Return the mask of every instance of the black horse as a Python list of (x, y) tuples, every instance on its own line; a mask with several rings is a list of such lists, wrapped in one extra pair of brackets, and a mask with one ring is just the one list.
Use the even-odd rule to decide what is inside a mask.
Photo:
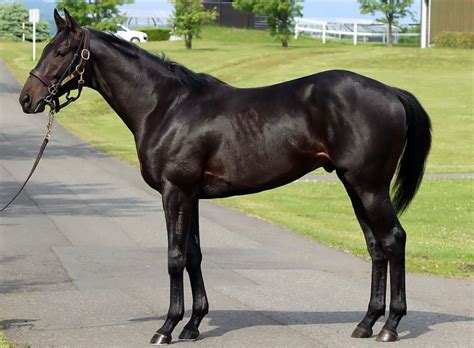
[[(346, 189), (364, 234), (372, 261), (372, 277), (371, 294), (367, 314), (354, 330), (352, 337), (370, 337), (375, 321), (385, 314), (387, 267), (390, 262), (390, 312), (385, 325), (376, 339), (382, 341), (397, 340), (397, 325), (406, 312), (405, 277), (405, 247), (406, 235), (396, 215), (409, 206), (421, 182), (431, 142), (430, 119), (413, 94), (348, 71), (329, 71), (266, 87), (242, 89), (231, 86), (209, 75), (196, 73), (163, 57), (155, 56), (110, 34), (83, 28), (65, 11), (65, 20), (55, 11), (54, 17), (58, 28), (57, 34), (45, 48), (38, 64), (22, 90), (19, 100), (25, 113), (42, 112), (47, 104), (57, 108), (56, 97), (84, 85), (98, 91), (122, 119), (134, 135), (143, 178), (153, 188), (161, 193), (168, 231), (168, 268), (170, 279), (170, 305), (166, 320), (150, 343), (161, 344), (171, 342), (171, 333), (184, 314), (183, 287), (183, 272), (185, 268), (189, 274), (193, 298), (192, 316), (180, 335), (180, 339), (195, 339), (199, 336), (198, 326), (208, 311), (208, 303), (201, 271), (198, 200), (259, 192), (286, 184), (319, 167), (336, 172)], [(396, 171), (393, 204), (390, 196), (390, 183)], [(78, 65), (66, 79), (75, 61)]]

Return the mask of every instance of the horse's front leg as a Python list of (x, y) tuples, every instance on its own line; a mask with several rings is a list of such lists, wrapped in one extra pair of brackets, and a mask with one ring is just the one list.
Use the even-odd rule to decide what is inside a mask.
[(155, 333), (150, 342), (152, 344), (166, 344), (171, 342), (172, 338), (171, 334), (176, 325), (184, 317), (183, 271), (186, 265), (186, 249), (192, 215), (193, 198), (191, 194), (185, 192), (177, 186), (167, 183), (163, 190), (162, 197), (167, 227), (168, 239), (168, 271), (170, 279), (170, 305), (166, 320), (162, 327)]
[(203, 318), (208, 312), (209, 307), (202, 274), (201, 267), (202, 255), (200, 246), (199, 219), (199, 203), (197, 199), (193, 205), (192, 219), (188, 241), (187, 250), (187, 258), (186, 269), (189, 275), (193, 298), (193, 303), (192, 314), (190, 319), (179, 336), (179, 339), (184, 340), (195, 340), (199, 336), (199, 332), (198, 328)]

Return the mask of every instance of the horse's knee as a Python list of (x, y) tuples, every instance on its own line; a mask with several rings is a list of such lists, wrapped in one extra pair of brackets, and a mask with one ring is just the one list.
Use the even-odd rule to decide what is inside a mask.
[(174, 250), (170, 250), (168, 254), (168, 273), (171, 275), (182, 273), (186, 265), (186, 256), (180, 251), (176, 249)]

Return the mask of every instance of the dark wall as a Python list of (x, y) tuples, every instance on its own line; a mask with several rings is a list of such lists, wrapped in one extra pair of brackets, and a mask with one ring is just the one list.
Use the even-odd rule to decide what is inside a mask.
[(262, 29), (266, 28), (266, 23), (264, 19), (262, 24), (262, 16), (257, 16), (253, 13), (248, 13), (237, 10), (232, 6), (232, 0), (223, 1), (208, 1), (204, 0), (203, 4), (207, 11), (208, 10), (215, 8), (218, 14), (218, 17), (216, 21), (219, 25), (242, 28), (253, 28)]

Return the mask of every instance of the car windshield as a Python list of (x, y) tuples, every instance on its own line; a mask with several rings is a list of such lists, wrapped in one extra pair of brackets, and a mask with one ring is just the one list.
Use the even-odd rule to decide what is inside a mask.
[(118, 30), (129, 31), (127, 30), (129, 29), (124, 26), (120, 24), (117, 24), (117, 28)]

